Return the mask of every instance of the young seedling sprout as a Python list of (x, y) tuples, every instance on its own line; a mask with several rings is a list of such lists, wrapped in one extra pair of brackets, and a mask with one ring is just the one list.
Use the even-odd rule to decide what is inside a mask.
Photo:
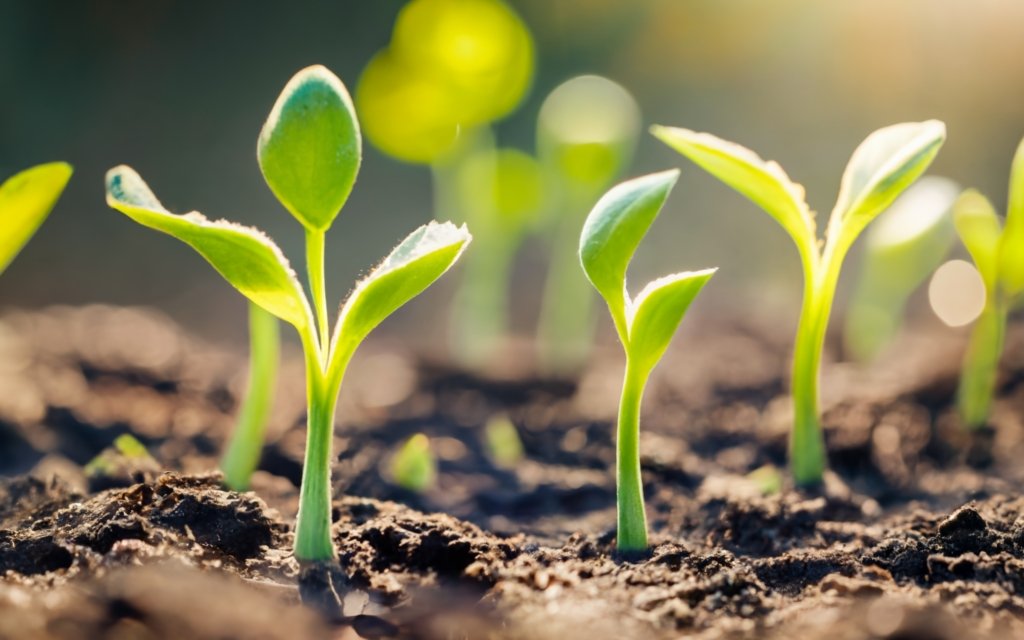
[(972, 429), (980, 428), (988, 422), (1009, 311), (1024, 300), (1024, 141), (1018, 146), (1011, 168), (1007, 214), (1003, 228), (991, 203), (979, 192), (972, 190), (965, 191), (954, 206), (954, 221), (958, 235), (970, 254), (984, 283), (985, 299), (983, 310), (973, 326), (963, 364), (958, 393), (958, 408), (965, 425)]
[(390, 468), (390, 474), (393, 480), (400, 486), (410, 491), (420, 493), (428, 490), (434, 486), (437, 476), (437, 463), (428, 437), (422, 433), (417, 433), (404, 442), (391, 459)]
[(679, 174), (676, 169), (627, 181), (614, 187), (597, 202), (585, 222), (579, 242), (579, 257), (586, 276), (606, 302), (626, 356), (626, 363), (617, 424), (617, 545), (621, 551), (639, 551), (647, 548), (647, 529), (641, 478), (639, 448), (639, 422), (641, 401), (649, 375), (663, 355), (691, 303), (716, 270), (674, 273), (648, 283), (634, 299), (626, 291), (626, 272), (635, 251), (658, 214)]
[(880, 351), (895, 337), (901, 326), (908, 297), (942, 264), (952, 246), (955, 234), (951, 211), (960, 189), (952, 180), (935, 176), (925, 176), (906, 190), (865, 234), (861, 269), (851, 298), (848, 304), (843, 333), (845, 349), (857, 360), (864, 363), (874, 360)]
[(271, 239), (257, 230), (226, 221), (212, 222), (197, 212), (176, 216), (164, 208), (136, 172), (125, 165), (112, 169), (107, 176), (107, 203), (142, 225), (167, 233), (193, 247), (234, 287), (258, 306), (296, 328), (305, 354), (307, 382), (308, 432), (294, 553), (300, 561), (327, 562), (335, 556), (330, 532), (331, 514), (330, 465), (335, 408), (342, 379), (356, 348), (380, 322), (424, 290), (454, 264), (471, 239), (466, 229), (447, 223), (430, 222), (410, 234), (367, 277), (358, 283), (345, 302), (331, 332), (325, 293), (324, 237), (351, 192), (361, 160), (360, 128), (347, 91), (339, 79), (322, 65), (303, 69), (291, 79), (276, 102), (258, 139), (258, 160), (267, 184), (286, 209), (304, 226), (306, 239), (306, 264), (311, 295), (308, 299), (283, 253)]
[(777, 163), (764, 161), (750, 150), (708, 134), (676, 128), (656, 126), (651, 130), (654, 135), (752, 201), (774, 218), (792, 238), (799, 252), (804, 276), (804, 292), (793, 358), (792, 383), (794, 423), (790, 441), (791, 472), (798, 485), (809, 486), (821, 483), (826, 462), (818, 405), (818, 383), (822, 349), (841, 266), (850, 247), (865, 227), (926, 170), (946, 138), (944, 123), (933, 121), (897, 124), (873, 132), (855, 151), (844, 173), (837, 202), (831, 214), (823, 243), (819, 243), (813, 214), (804, 199), (804, 189), (792, 181)]
[(34, 234), (56, 204), (72, 175), (72, 166), (62, 162), (56, 162), (36, 166), (15, 174), (0, 185), (0, 275), (4, 271)]

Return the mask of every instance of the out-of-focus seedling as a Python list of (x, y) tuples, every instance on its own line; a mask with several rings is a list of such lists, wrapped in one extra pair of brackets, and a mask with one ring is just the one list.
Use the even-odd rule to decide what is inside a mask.
[(537, 335), (540, 362), (548, 372), (558, 374), (572, 373), (582, 365), (591, 348), (596, 320), (593, 293), (582, 283), (574, 255), (578, 229), (587, 212), (631, 162), (638, 139), (641, 120), (638, 106), (628, 91), (613, 81), (599, 76), (587, 75), (573, 78), (556, 87), (545, 100), (538, 115), (537, 132), (538, 153), (546, 178), (547, 216), (541, 229), (550, 247), (550, 265), (543, 296)]
[(266, 427), (272, 407), (280, 354), (279, 322), (276, 317), (251, 301), (249, 308), (250, 356), (248, 383), (235, 428), (221, 462), (225, 483), (230, 488), (236, 491), (248, 490), (250, 480), (260, 461)]
[(135, 171), (123, 165), (113, 169), (107, 175), (107, 203), (139, 223), (177, 238), (197, 250), (226, 280), (259, 307), (296, 327), (306, 360), (308, 415), (308, 433), (294, 552), (300, 561), (327, 562), (335, 557), (330, 531), (331, 516), (330, 463), (335, 410), (342, 378), (357, 347), (378, 324), (433, 283), (456, 261), (471, 238), (465, 227), (433, 222), (414, 231), (359, 283), (342, 306), (332, 333), (329, 325), (324, 276), (324, 236), (349, 196), (362, 158), (359, 125), (347, 91), (339, 79), (322, 65), (303, 69), (291, 79), (276, 102), (259, 137), (257, 158), (267, 183), (283, 206), (304, 226), (306, 238), (306, 264), (311, 295), (308, 299), (287, 259), (269, 237), (255, 229), (224, 221), (212, 222), (197, 212), (176, 216), (165, 209)]
[(484, 442), (488, 457), (495, 466), (505, 469), (512, 469), (524, 458), (524, 448), (516, 427), (506, 415), (500, 414), (492, 417), (484, 424)]
[(0, 275), (4, 271), (34, 234), (53, 208), (69, 181), (73, 171), (71, 166), (62, 162), (54, 162), (33, 167), (16, 174), (0, 184)]
[(954, 219), (958, 235), (970, 254), (984, 283), (985, 301), (982, 312), (974, 324), (964, 359), (958, 393), (958, 407), (962, 419), (969, 428), (976, 429), (987, 423), (996, 386), (998, 364), (1002, 350), (1009, 311), (1024, 300), (1024, 141), (1018, 146), (1011, 168), (1008, 205), (1005, 226), (1001, 224), (992, 204), (977, 191), (969, 190), (963, 193), (954, 205)]
[(804, 293), (794, 352), (792, 379), (794, 422), (790, 443), (791, 471), (797, 484), (805, 486), (820, 484), (826, 465), (826, 459), (818, 406), (818, 382), (823, 344), (842, 263), (850, 247), (867, 225), (893, 202), (898, 195), (918, 178), (931, 163), (945, 139), (945, 125), (932, 119), (926, 122), (897, 124), (873, 132), (855, 151), (844, 173), (837, 202), (831, 214), (823, 243), (819, 242), (813, 213), (804, 200), (804, 189), (792, 181), (777, 163), (764, 161), (750, 150), (708, 134), (683, 129), (657, 126), (651, 130), (654, 135), (752, 201), (774, 218), (792, 238), (800, 255), (804, 276)]
[(639, 422), (641, 401), (649, 375), (663, 355), (691, 303), (716, 270), (712, 269), (693, 272), (683, 272), (663, 277), (648, 283), (634, 299), (626, 291), (626, 271), (635, 251), (659, 212), (679, 174), (677, 169), (627, 181), (614, 187), (597, 202), (585, 222), (579, 242), (579, 256), (586, 276), (606, 302), (626, 356), (626, 363), (617, 426), (617, 547), (624, 551), (639, 551), (647, 548), (647, 531), (639, 456)]
[(159, 471), (159, 466), (142, 443), (131, 434), (125, 433), (116, 437), (111, 446), (105, 449), (97, 455), (84, 466), (83, 471), (93, 484), (100, 487), (117, 479), (122, 477), (122, 482), (131, 481), (132, 477), (140, 472), (147, 473), (155, 473)]
[(960, 191), (958, 185), (950, 179), (926, 175), (906, 190), (864, 235), (862, 266), (854, 292), (847, 306), (843, 337), (846, 350), (859, 362), (870, 362), (895, 337), (901, 327), (907, 298), (938, 268), (949, 252), (956, 236), (950, 211)]
[(419, 493), (427, 490), (433, 487), (436, 481), (437, 473), (437, 463), (428, 437), (421, 433), (417, 433), (408, 439), (391, 458), (390, 473), (395, 483), (408, 490)]

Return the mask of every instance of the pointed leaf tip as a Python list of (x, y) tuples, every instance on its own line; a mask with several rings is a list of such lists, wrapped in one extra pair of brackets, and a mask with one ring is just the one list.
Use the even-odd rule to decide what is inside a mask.
[(361, 162), (361, 135), (354, 107), (347, 89), (338, 77), (322, 65), (314, 65), (298, 72), (287, 84), (275, 103), (260, 135), (257, 148), (259, 164), (268, 185), (284, 206), (307, 228), (320, 231), (328, 229), (351, 193)]
[(160, 203), (144, 180), (130, 167), (122, 165), (107, 172), (107, 201), (110, 206), (142, 225), (166, 233), (189, 245), (199, 253), (235, 288), (257, 305), (302, 330), (311, 324), (311, 313), (303, 291), (288, 261), (274, 242), (260, 230), (227, 221), (211, 221), (196, 211), (181, 216), (168, 212)]
[(649, 371), (654, 368), (663, 355), (692, 302), (718, 269), (711, 268), (697, 271), (677, 273), (654, 280), (646, 285), (630, 305), (628, 317), (629, 333), (628, 353), (635, 364)]
[(53, 162), (35, 166), (15, 174), (0, 184), (0, 274), (4, 271), (34, 234), (55, 206), (71, 177), (73, 170), (69, 164), (62, 162)]

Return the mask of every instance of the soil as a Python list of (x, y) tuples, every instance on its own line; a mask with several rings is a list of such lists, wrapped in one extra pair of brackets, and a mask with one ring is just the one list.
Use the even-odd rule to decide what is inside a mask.
[[(963, 431), (951, 406), (962, 342), (945, 334), (909, 337), (882, 364), (869, 368), (828, 362), (821, 389), (831, 472), (818, 491), (770, 490), (785, 459), (789, 415), (784, 382), (789, 346), (779, 331), (737, 322), (692, 327), (656, 372), (645, 400), (641, 447), (652, 544), (651, 552), (627, 557), (614, 552), (613, 427), (622, 359), (609, 347), (575, 383), (525, 375), (475, 376), (374, 343), (354, 362), (341, 401), (336, 439), (334, 533), (339, 563), (326, 570), (300, 566), (290, 554), (303, 442), (301, 361), (293, 354), (285, 360), (281, 389), (263, 460), (249, 493), (226, 491), (214, 470), (244, 379), (244, 360), (191, 338), (162, 316), (140, 309), (87, 307), (8, 313), (0, 321), (0, 638), (616, 638), (1024, 638), (1024, 394), (1024, 330), (1011, 330), (991, 427), (973, 435)], [(427, 433), (440, 461), (437, 486), (420, 494), (404, 490), (388, 478), (388, 460), (406, 437)], [(509, 469), (489, 458), (482, 427), (494, 415), (507, 415), (519, 430), (526, 456)], [(126, 432), (147, 446), (152, 459), (117, 456), (109, 447)], [(98, 475), (83, 467), (104, 450), (110, 462)]]

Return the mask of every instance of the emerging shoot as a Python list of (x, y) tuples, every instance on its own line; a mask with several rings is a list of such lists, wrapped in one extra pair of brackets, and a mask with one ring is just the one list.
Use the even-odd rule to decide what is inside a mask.
[(0, 184), (0, 275), (4, 271), (34, 234), (56, 204), (72, 175), (72, 166), (62, 162), (56, 162), (36, 166), (18, 173)]
[(487, 455), (495, 466), (504, 469), (512, 469), (524, 459), (524, 448), (517, 429), (510, 419), (505, 414), (499, 414), (489, 418), (484, 427), (484, 442)]
[(417, 433), (408, 439), (393, 456), (391, 460), (390, 473), (395, 483), (405, 489), (418, 493), (426, 491), (433, 487), (436, 481), (437, 473), (437, 463), (427, 436), (421, 433)]
[(344, 373), (357, 347), (378, 324), (433, 283), (454, 264), (471, 239), (467, 229), (450, 224), (432, 222), (411, 233), (349, 294), (331, 330), (325, 292), (324, 263), (324, 236), (350, 193), (361, 161), (360, 129), (347, 90), (337, 77), (321, 65), (300, 70), (286, 86), (272, 110), (258, 141), (258, 160), (265, 178), (276, 197), (305, 228), (309, 299), (283, 253), (271, 239), (257, 230), (226, 221), (212, 222), (196, 212), (175, 216), (164, 208), (136, 172), (125, 166), (116, 167), (107, 174), (107, 203), (142, 225), (167, 233), (193, 247), (234, 287), (259, 307), (294, 326), (299, 333), (306, 363), (308, 433), (294, 553), (300, 561), (321, 562), (332, 561), (330, 467), (335, 408)]
[(813, 213), (805, 201), (803, 188), (792, 181), (777, 163), (765, 161), (748, 149), (707, 134), (676, 128), (656, 126), (651, 130), (655, 136), (755, 203), (775, 219), (792, 238), (800, 255), (804, 278), (804, 293), (794, 352), (792, 379), (794, 422), (790, 443), (791, 472), (797, 484), (803, 486), (818, 485), (822, 480), (826, 461), (818, 404), (818, 383), (822, 349), (842, 263), (852, 244), (867, 225), (885, 209), (927, 169), (945, 140), (945, 125), (932, 119), (926, 122), (897, 124), (873, 132), (855, 151), (844, 173), (837, 202), (831, 214), (823, 243), (819, 242)]
[(1011, 168), (1007, 215), (1003, 226), (990, 202), (977, 191), (969, 190), (961, 195), (954, 207), (954, 220), (958, 235), (970, 254), (984, 284), (985, 300), (982, 312), (974, 324), (964, 359), (958, 393), (958, 410), (967, 428), (975, 429), (984, 426), (989, 418), (998, 372), (998, 365), (1003, 346), (1009, 311), (1024, 300), (1024, 140), (1018, 146)]
[(579, 242), (579, 257), (586, 276), (606, 302), (626, 356), (626, 364), (618, 417), (617, 436), (617, 547), (624, 551), (639, 551), (647, 548), (647, 529), (641, 478), (639, 447), (639, 424), (641, 400), (649, 375), (663, 355), (691, 303), (714, 273), (714, 269), (674, 274), (649, 282), (634, 299), (626, 291), (626, 271), (635, 251), (661, 209), (680, 172), (673, 170), (626, 181), (613, 188), (599, 200), (586, 220)]

